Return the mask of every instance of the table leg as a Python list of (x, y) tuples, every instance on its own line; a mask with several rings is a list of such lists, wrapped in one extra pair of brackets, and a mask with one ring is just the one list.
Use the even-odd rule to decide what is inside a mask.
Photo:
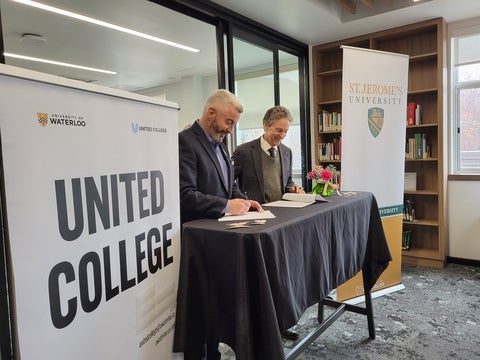
[(367, 319), (369, 334), (370, 339), (375, 339), (375, 330), (373, 314), (373, 310), (371, 292), (366, 289), (365, 288), (365, 272), (362, 272), (363, 281), (364, 285), (365, 307), (365, 314), (367, 317)]

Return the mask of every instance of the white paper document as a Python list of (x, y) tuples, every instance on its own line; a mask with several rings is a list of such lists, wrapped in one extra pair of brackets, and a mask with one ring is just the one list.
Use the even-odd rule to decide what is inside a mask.
[(282, 200), (280, 200), (264, 204), (261, 206), (284, 207), (300, 208), (317, 202), (331, 202), (320, 195), (314, 194), (310, 194), (286, 193), (282, 196)]
[(232, 215), (228, 213), (223, 217), (219, 218), (218, 221), (234, 221), (247, 220), (266, 219), (273, 218), (277, 217), (271, 212), (272, 211), (266, 210), (262, 212), (254, 211), (250, 211), (243, 215)]
[(276, 201), (264, 204), (261, 206), (268, 207), (284, 207), (297, 208), (301, 208), (309, 205), (315, 202), (290, 201), (283, 200), (279, 200), (277, 201)]

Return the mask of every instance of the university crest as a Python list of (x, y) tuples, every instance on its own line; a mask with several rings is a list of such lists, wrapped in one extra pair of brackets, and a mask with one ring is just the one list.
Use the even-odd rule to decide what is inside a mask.
[(45, 127), (48, 123), (48, 113), (41, 113), (37, 112), (37, 120), (39, 124), (43, 127)]
[(377, 137), (380, 133), (382, 129), (384, 121), (384, 109), (376, 107), (368, 109), (368, 124), (371, 134), (375, 137)]

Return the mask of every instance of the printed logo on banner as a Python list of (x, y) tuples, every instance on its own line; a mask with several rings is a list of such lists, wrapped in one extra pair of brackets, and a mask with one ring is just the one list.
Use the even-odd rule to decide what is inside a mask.
[(86, 122), (82, 116), (75, 115), (61, 114), (52, 114), (37, 112), (37, 121), (42, 127), (46, 127), (48, 123), (55, 125), (69, 126), (80, 127), (86, 127)]
[(41, 113), (37, 112), (37, 120), (39, 124), (43, 127), (45, 127), (48, 123), (48, 113)]
[(147, 126), (140, 125), (137, 123), (131, 123), (131, 131), (135, 134), (136, 134), (140, 132), (144, 132), (163, 133), (167, 133), (167, 128), (162, 128)]
[(138, 123), (131, 123), (131, 128), (133, 133), (138, 133), (139, 126)]
[(373, 108), (368, 109), (368, 124), (371, 134), (375, 137), (377, 137), (380, 133), (383, 127), (384, 119), (384, 109), (377, 107)]

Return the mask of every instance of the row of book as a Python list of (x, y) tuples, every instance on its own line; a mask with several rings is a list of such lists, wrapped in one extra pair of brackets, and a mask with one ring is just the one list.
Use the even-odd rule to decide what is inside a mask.
[(407, 105), (407, 119), (406, 123), (408, 127), (409, 126), (420, 125), (422, 122), (422, 110), (421, 105), (414, 102), (408, 102)]
[(426, 159), (431, 157), (431, 147), (429, 141), (424, 133), (416, 133), (411, 137), (406, 139), (405, 152), (405, 159)]
[(324, 161), (341, 160), (341, 138), (336, 138), (329, 142), (318, 143), (318, 157), (319, 161)]
[[(406, 221), (411, 221), (411, 222), (415, 221), (415, 204), (413, 200), (407, 199), (404, 202), (403, 220)], [(412, 230), (404, 230), (402, 233), (402, 250), (410, 250), (412, 242)]]
[[(318, 126), (319, 132), (334, 131), (342, 131), (342, 114), (339, 112), (330, 112), (322, 109), (322, 112), (318, 114)], [(407, 102), (407, 113), (406, 126), (422, 125), (422, 109), (421, 105), (414, 102)]]
[(415, 221), (416, 217), (415, 216), (415, 204), (413, 200), (407, 199), (404, 201), (403, 216), (403, 220), (412, 222)]
[(341, 113), (337, 112), (331, 112), (324, 110), (318, 115), (318, 124), (319, 132), (330, 131), (341, 131), (342, 129), (342, 117)]
[[(339, 112), (331, 112), (324, 110), (318, 114), (318, 126), (319, 132), (332, 131), (342, 131), (342, 114)], [(407, 113), (406, 126), (422, 125), (422, 109), (421, 105), (415, 102), (407, 102)]]
[(402, 233), (402, 250), (406, 250), (406, 251), (410, 250), (412, 243), (412, 230), (404, 230)]

